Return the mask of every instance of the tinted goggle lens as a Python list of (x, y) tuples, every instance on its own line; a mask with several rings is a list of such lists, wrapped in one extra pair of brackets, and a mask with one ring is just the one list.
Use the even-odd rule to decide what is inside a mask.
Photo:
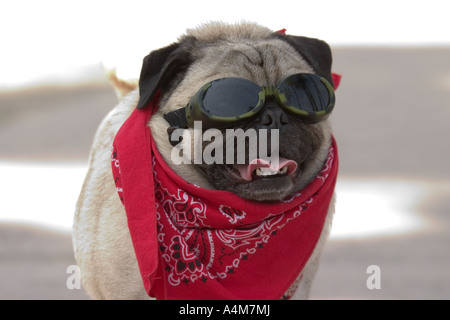
[(204, 112), (210, 115), (220, 117), (236, 117), (245, 115), (246, 113), (254, 111), (258, 106), (260, 102), (260, 92), (263, 90), (258, 85), (248, 80), (239, 78), (224, 78), (212, 82), (204, 87), (204, 93), (201, 106)]
[(226, 78), (215, 80), (203, 86), (191, 100), (185, 110), (186, 121), (188, 126), (193, 126), (194, 121), (203, 121), (203, 129), (232, 126), (255, 116), (263, 109), (266, 97), (274, 97), (283, 109), (307, 123), (315, 123), (326, 119), (334, 107), (335, 97), (332, 85), (324, 78), (316, 75), (302, 73), (304, 74), (295, 74), (287, 78), (276, 87), (269, 86), (261, 87), (249, 80), (238, 78)]
[(285, 79), (277, 88), (278, 98), (283, 107), (292, 113), (297, 115), (307, 121), (312, 122), (317, 122), (322, 120), (331, 112), (334, 107), (335, 101), (335, 97), (333, 88), (329, 82), (325, 79), (316, 75), (310, 74), (296, 74)]

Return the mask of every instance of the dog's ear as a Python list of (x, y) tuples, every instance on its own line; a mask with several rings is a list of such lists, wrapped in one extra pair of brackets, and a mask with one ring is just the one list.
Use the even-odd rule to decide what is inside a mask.
[(187, 47), (182, 43), (174, 43), (168, 46), (152, 52), (144, 58), (139, 81), (139, 89), (140, 97), (137, 108), (140, 109), (146, 106), (153, 98), (159, 89), (165, 90), (171, 82), (175, 76), (186, 71), (189, 66), (192, 62), (192, 57)]
[(331, 83), (329, 84), (334, 85), (331, 73), (332, 59), (332, 55), (331, 50), (328, 44), (322, 40), (311, 38), (299, 36), (286, 35), (278, 33), (275, 33), (274, 36), (283, 40), (290, 44), (297, 52), (303, 56), (306, 60), (313, 68), (317, 74), (323, 77)]

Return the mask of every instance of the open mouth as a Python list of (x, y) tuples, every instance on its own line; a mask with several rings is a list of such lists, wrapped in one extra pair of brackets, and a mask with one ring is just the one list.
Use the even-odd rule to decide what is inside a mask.
[(252, 160), (249, 164), (238, 164), (231, 166), (227, 166), (229, 173), (230, 171), (231, 176), (238, 180), (251, 181), (260, 179), (279, 178), (277, 177), (287, 176), (294, 173), (297, 168), (297, 164), (295, 161), (280, 157), (278, 162), (270, 162), (266, 160), (262, 159), (256, 159)]

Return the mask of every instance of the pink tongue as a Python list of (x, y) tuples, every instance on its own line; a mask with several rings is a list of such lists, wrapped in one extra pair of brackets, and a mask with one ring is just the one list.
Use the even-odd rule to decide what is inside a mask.
[(238, 164), (234, 166), (239, 171), (241, 178), (247, 181), (251, 181), (253, 172), (258, 168), (269, 168), (274, 171), (277, 171), (287, 166), (287, 170), (286, 174), (290, 174), (294, 172), (297, 168), (297, 164), (295, 161), (280, 157), (278, 163), (279, 164), (273, 163), (269, 163), (271, 162), (261, 159), (255, 159), (250, 162), (250, 164)]

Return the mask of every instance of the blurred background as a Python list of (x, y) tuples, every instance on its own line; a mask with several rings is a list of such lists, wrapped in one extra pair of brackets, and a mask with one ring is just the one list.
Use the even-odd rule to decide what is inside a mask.
[[(142, 58), (151, 51), (174, 42), (187, 29), (208, 21), (220, 20), (225, 22), (252, 21), (276, 30), (286, 28), (288, 34), (322, 38), (331, 45), (334, 56), (333, 71), (343, 76), (337, 95), (337, 105), (331, 119), (340, 152), (340, 173), (337, 187), (338, 201), (332, 234), (326, 246), (311, 295), (311, 299), (450, 299), (450, 293), (450, 230), (450, 170), (448, 166), (450, 153), (450, 26), (447, 1), (379, 1), (372, 3), (360, 1), (243, 1), (229, 0), (225, 2), (193, 1), (152, 2), (148, 1), (18, 1), (0, 2), (0, 269), (0, 299), (88, 299), (82, 290), (69, 290), (66, 284), (68, 267), (75, 264), (70, 235), (74, 209), (87, 167), (90, 145), (99, 122), (118, 101), (103, 69), (116, 69), (120, 78), (133, 79), (139, 75)], [(379, 265), (381, 288), (370, 290), (366, 285), (369, 265)]]

